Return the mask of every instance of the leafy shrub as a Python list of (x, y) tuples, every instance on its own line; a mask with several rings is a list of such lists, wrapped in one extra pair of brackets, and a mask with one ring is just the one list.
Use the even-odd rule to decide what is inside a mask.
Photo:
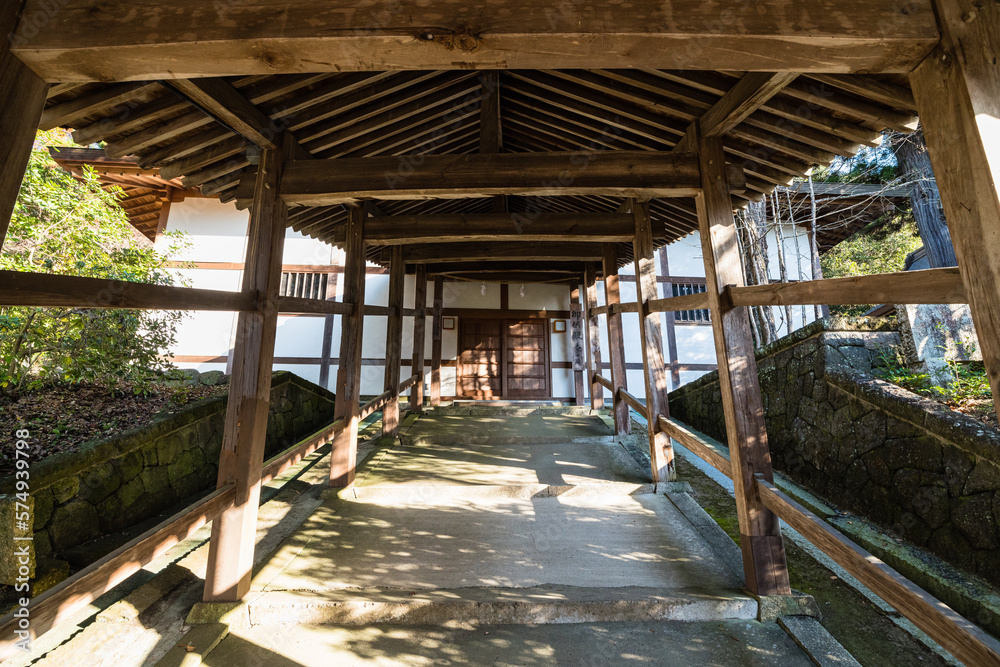
[[(169, 248), (162, 254), (132, 228), (119, 202), (124, 195), (121, 190), (105, 191), (92, 170), (86, 169), (78, 180), (52, 161), (46, 147), (63, 139), (60, 132), (38, 134), (0, 258), (0, 269), (101, 278), (166, 285), (174, 284), (174, 277), (164, 268), (167, 255), (178, 250), (184, 235), (170, 234)], [(176, 327), (182, 314), (146, 311), (75, 308), (34, 308), (0, 307), (0, 388), (28, 388), (50, 382), (94, 382), (142, 386), (172, 365), (162, 356), (175, 341)]]

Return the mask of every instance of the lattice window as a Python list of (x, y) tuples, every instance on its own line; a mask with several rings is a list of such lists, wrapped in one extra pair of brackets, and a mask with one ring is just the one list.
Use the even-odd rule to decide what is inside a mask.
[(281, 275), (280, 296), (297, 297), (315, 299), (326, 299), (329, 273), (299, 272), (286, 272)]
[[(710, 323), (710, 312), (707, 308), (698, 310), (679, 311), (674, 313), (675, 322), (680, 323)], [(706, 292), (706, 283), (672, 283), (672, 296), (679, 296)]]

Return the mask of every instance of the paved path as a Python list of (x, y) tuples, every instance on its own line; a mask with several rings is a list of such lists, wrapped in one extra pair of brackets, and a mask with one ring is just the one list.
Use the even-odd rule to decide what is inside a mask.
[[(204, 658), (208, 665), (520, 665), (810, 665), (810, 659), (777, 624), (756, 622), (757, 602), (742, 592), (739, 565), (732, 556), (733, 544), (711, 539), (719, 527), (690, 513), (690, 498), (681, 492), (664, 494), (609, 435), (606, 425), (600, 418), (542, 410), (540, 414), (459, 416), (445, 411), (418, 420), (398, 444), (375, 455), (359, 473), (356, 488), (329, 497), (299, 529), (282, 543), (256, 574), (247, 604), (223, 641)], [(210, 617), (215, 608), (201, 604), (194, 613)]]

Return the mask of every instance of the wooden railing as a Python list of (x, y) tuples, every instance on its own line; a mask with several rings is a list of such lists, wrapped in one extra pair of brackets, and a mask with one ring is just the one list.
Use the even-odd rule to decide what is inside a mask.
[[(862, 548), (777, 488), (758, 473), (754, 480), (755, 490), (765, 506), (852, 575), (962, 662), (971, 665), (1000, 665), (1000, 643), (959, 615), (942, 602), (908, 580), (882, 561)], [(732, 477), (731, 459), (705, 439), (678, 421), (658, 415), (657, 420), (660, 429), (679, 442), (691, 452), (728, 477)]]
[(420, 373), (416, 373), (399, 384), (398, 393), (401, 394), (405, 392), (413, 386), (419, 381), (422, 381), (423, 375)]
[[(152, 561), (233, 506), (235, 499), (235, 485), (228, 483), (144, 533), (95, 563), (31, 600), (30, 627), (33, 636), (37, 638), (128, 578)], [(345, 420), (337, 420), (303, 439), (291, 448), (263, 463), (261, 483), (265, 484), (300, 462), (333, 439), (343, 427)], [(15, 651), (19, 621), (11, 612), (0, 619), (0, 661)], [(365, 418), (384, 406), (394, 395), (390, 389), (361, 407), (361, 419)], [(417, 373), (400, 384), (400, 394), (423, 378), (423, 373)]]
[(611, 381), (598, 373), (594, 373), (592, 379), (593, 382), (601, 385), (613, 393), (614, 391), (614, 387)]
[(634, 396), (622, 388), (619, 388), (617, 392), (619, 398), (627, 404), (633, 409), (645, 418), (648, 419), (648, 408)]
[[(222, 487), (137, 537), (105, 557), (33, 599), (30, 605), (30, 630), (35, 637), (40, 636), (135, 573), (232, 506), (235, 498), (235, 485), (230, 484)], [(11, 612), (0, 619), (0, 660), (10, 655), (17, 640), (15, 632), (19, 627), (19, 619)]]

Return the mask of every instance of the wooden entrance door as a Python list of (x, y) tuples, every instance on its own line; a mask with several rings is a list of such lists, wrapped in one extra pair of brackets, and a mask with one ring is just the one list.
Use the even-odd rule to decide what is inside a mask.
[(536, 398), (547, 398), (551, 396), (549, 355), (548, 350), (548, 319), (533, 319), (521, 321), (506, 321), (505, 359), (505, 397), (513, 399)]
[(490, 400), (502, 396), (502, 380), (501, 376), (503, 347), (502, 343), (503, 321), (498, 319), (469, 319), (461, 318), (460, 323), (460, 339), (456, 389), (459, 396), (481, 400)]

